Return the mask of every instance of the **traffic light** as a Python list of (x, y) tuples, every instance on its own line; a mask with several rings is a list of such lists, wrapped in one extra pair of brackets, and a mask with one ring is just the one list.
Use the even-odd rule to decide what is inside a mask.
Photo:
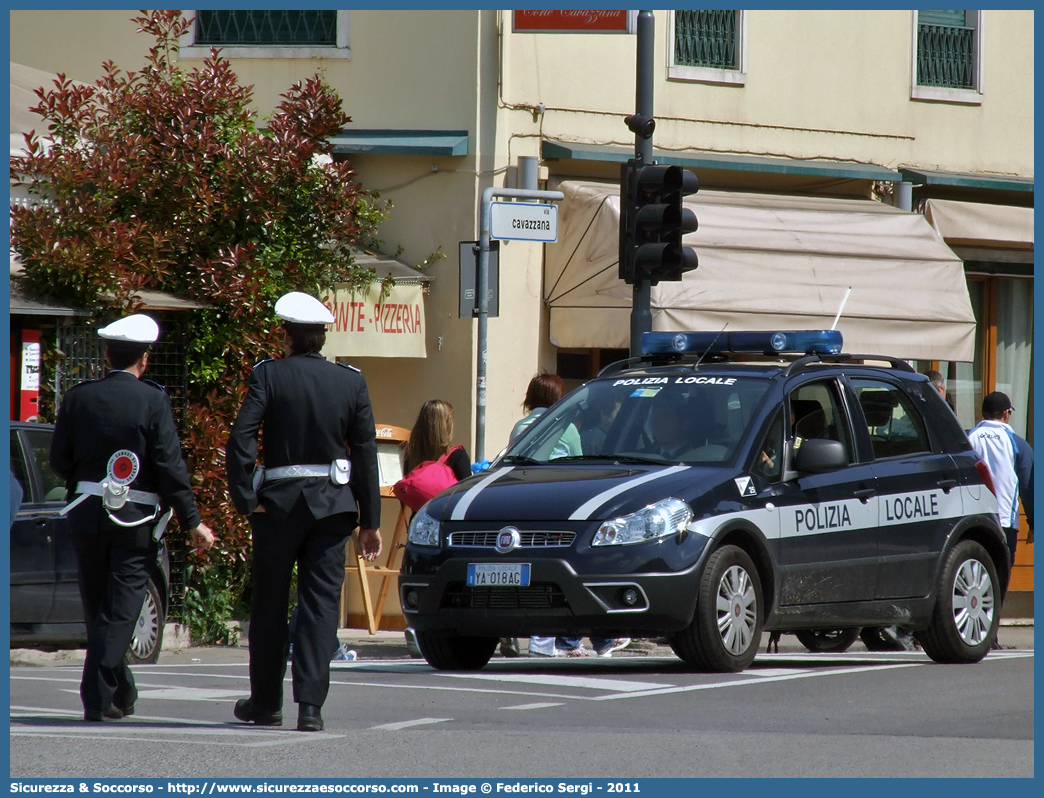
[(683, 206), (684, 197), (699, 190), (695, 173), (677, 166), (643, 165), (632, 159), (621, 166), (620, 278), (631, 284), (646, 277), (654, 285), (663, 280), (680, 281), (684, 272), (698, 268), (698, 259), (694, 249), (682, 245), (683, 234), (697, 230), (696, 214)]

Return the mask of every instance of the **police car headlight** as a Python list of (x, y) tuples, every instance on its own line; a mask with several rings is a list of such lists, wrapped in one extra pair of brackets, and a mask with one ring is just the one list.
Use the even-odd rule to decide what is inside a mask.
[(595, 534), (592, 545), (596, 546), (632, 544), (666, 537), (683, 531), (693, 518), (692, 511), (686, 503), (674, 498), (668, 498), (630, 515), (613, 519), (603, 523)]
[(440, 543), (439, 536), (441, 522), (428, 515), (425, 508), (421, 508), (414, 516), (411, 522), (408, 533), (408, 542), (421, 546), (438, 547)]

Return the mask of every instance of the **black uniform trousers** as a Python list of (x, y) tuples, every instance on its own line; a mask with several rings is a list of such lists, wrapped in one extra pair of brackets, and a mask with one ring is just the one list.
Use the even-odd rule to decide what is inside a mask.
[(86, 711), (102, 711), (113, 705), (120, 708), (133, 706), (138, 696), (133, 676), (126, 662), (126, 655), (156, 563), (158, 544), (152, 540), (152, 523), (130, 530), (103, 523), (95, 533), (70, 535), (78, 566), (78, 584), (88, 637), (87, 648), (80, 689), (81, 700)]
[(250, 515), (253, 546), (251, 613), (249, 635), (251, 697), (255, 706), (264, 711), (280, 711), (283, 703), (283, 683), (287, 662), (289, 593), (294, 563), (297, 563), (298, 614), (293, 645), (292, 683), (294, 702), (323, 706), (328, 693), (331, 653), (336, 647), (340, 592), (344, 579), (346, 542), (357, 524), (356, 513), (342, 513), (315, 520), (304, 498), (299, 498), (288, 516), (269, 512)]

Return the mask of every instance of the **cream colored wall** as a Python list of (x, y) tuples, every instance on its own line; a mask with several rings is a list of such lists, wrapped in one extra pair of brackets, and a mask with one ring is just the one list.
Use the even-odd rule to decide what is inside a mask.
[[(669, 14), (655, 11), (655, 112), (658, 121), (654, 139), (657, 148), (861, 161), (890, 167), (911, 166), (954, 171), (1033, 175), (1033, 11), (985, 11), (984, 99), (980, 106), (911, 101), (914, 14), (909, 11), (752, 11), (746, 12), (747, 81), (740, 87), (667, 80)], [(508, 34), (505, 41), (505, 101), (508, 105), (547, 106), (542, 128), (544, 136), (580, 142), (634, 146), (621, 118), (634, 111), (636, 36)]]

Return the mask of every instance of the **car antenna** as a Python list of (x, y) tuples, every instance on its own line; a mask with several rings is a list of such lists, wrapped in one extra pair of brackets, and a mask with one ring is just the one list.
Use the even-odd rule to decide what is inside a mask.
[(833, 324), (830, 329), (835, 330), (843, 310), (853, 287), (849, 286), (844, 296), (840, 306), (834, 320)]
[(697, 370), (700, 363), (708, 351), (713, 348), (714, 345), (729, 323), (726, 322), (708, 347), (700, 355), (693, 367), (693, 371)]

